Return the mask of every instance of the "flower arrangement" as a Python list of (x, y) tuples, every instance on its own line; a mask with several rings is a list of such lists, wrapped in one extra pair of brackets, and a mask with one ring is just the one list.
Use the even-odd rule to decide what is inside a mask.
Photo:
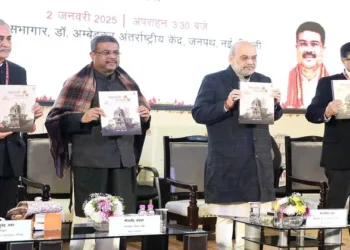
[(109, 194), (94, 193), (89, 196), (89, 199), (84, 202), (83, 207), (84, 212), (87, 218), (91, 220), (96, 223), (108, 223), (109, 217), (114, 216), (120, 216), (124, 214), (123, 199), (117, 196), (113, 196)]
[(278, 213), (282, 214), (285, 216), (308, 216), (309, 214), (310, 208), (303, 198), (299, 193), (293, 193), (291, 196), (282, 198), (278, 200), (276, 205), (274, 207), (274, 211)]

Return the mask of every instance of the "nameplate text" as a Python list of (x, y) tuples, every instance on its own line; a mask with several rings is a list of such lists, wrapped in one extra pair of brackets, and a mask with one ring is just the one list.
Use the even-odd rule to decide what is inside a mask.
[(306, 226), (313, 227), (340, 227), (345, 226), (349, 223), (347, 223), (348, 210), (346, 209), (317, 209), (313, 210), (310, 210), (310, 213), (306, 220)]
[(161, 222), (160, 215), (145, 216), (141, 216), (135, 215), (136, 216), (131, 216), (109, 217), (109, 235), (112, 236), (138, 235), (143, 235), (160, 234), (161, 228)]
[(18, 241), (25, 240), (31, 240), (32, 238), (32, 220), (11, 220), (7, 221), (0, 221), (0, 242)]

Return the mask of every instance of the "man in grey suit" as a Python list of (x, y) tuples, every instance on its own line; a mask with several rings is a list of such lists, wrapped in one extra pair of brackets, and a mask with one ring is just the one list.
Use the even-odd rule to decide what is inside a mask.
[[(192, 112), (194, 120), (198, 123), (206, 125), (208, 132), (208, 153), (205, 174), (205, 200), (209, 205), (210, 213), (218, 215), (245, 216), (249, 215), (249, 202), (262, 202), (270, 211), (271, 207), (270, 201), (275, 200), (274, 179), (271, 150), (271, 140), (269, 130), (269, 125), (265, 124), (256, 125), (239, 123), (239, 102), (241, 95), (239, 88), (239, 83), (250, 81), (255, 82), (271, 82), (270, 78), (255, 72), (257, 57), (256, 49), (251, 43), (244, 41), (239, 41), (232, 46), (229, 57), (230, 66), (225, 70), (205, 76), (198, 93)], [(218, 217), (216, 227), (216, 238), (218, 249), (232, 249), (233, 220)], [(275, 102), (274, 119), (278, 120), (282, 115), (282, 109), (280, 105), (280, 90), (274, 90), (273, 95)], [(243, 235), (242, 228), (237, 228), (236, 233), (236, 240), (235, 249), (243, 249), (244, 242), (241, 238)]]

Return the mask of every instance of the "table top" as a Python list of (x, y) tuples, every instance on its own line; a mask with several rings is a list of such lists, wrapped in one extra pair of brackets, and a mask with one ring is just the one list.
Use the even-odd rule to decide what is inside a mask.
[(320, 246), (327, 247), (332, 247), (334, 248), (337, 247), (345, 245), (341, 243), (324, 243), (322, 246), (321, 243), (316, 238), (308, 237), (304, 237), (302, 241), (298, 240), (298, 236), (290, 236), (287, 244), (282, 244), (281, 240), (279, 236), (265, 236), (261, 238), (259, 238), (243, 237), (244, 240), (258, 244), (266, 245), (274, 247), (290, 249), (291, 248), (319, 248)]
[(250, 218), (244, 217), (221, 216), (220, 216), (221, 217), (231, 219), (234, 221), (250, 225), (268, 228), (280, 230), (299, 230), (328, 229), (339, 229), (350, 228), (350, 225), (338, 226), (308, 226), (304, 225), (299, 227), (290, 227), (282, 225), (278, 226), (276, 226), (272, 223), (264, 222), (255, 222), (250, 220)]
[[(34, 231), (32, 237), (33, 238), (23, 240), (23, 239), (16, 241), (18, 242), (45, 241), (56, 241), (61, 240), (65, 241), (72, 240), (98, 239), (110, 238), (125, 237), (138, 237), (142, 236), (163, 235), (179, 235), (202, 234), (208, 234), (208, 231), (198, 230), (192, 230), (188, 227), (175, 224), (168, 224), (167, 227), (166, 232), (162, 233), (150, 234), (144, 235), (140, 234), (134, 235), (127, 234), (123, 235), (119, 235), (111, 234), (107, 231), (105, 232), (97, 231), (93, 228), (92, 223), (88, 223), (76, 224), (74, 226), (70, 223), (62, 223), (62, 231)], [(17, 242), (12, 239), (0, 239), (0, 242)]]

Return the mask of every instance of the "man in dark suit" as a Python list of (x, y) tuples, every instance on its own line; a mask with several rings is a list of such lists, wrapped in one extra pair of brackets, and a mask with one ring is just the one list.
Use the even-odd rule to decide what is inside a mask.
[[(255, 72), (257, 57), (256, 49), (251, 43), (244, 41), (239, 41), (232, 46), (229, 58), (230, 66), (225, 70), (205, 76), (197, 96), (192, 112), (194, 120), (198, 123), (206, 125), (208, 132), (208, 153), (205, 172), (205, 200), (209, 205), (210, 213), (218, 215), (241, 216), (249, 216), (249, 202), (263, 202), (267, 209), (271, 210), (270, 202), (275, 200), (274, 177), (271, 149), (271, 139), (269, 131), (269, 126), (265, 124), (257, 125), (239, 123), (239, 101), (241, 94), (238, 85), (248, 81), (255, 82), (271, 82), (270, 78)], [(216, 227), (216, 238), (218, 249), (232, 249), (233, 221), (218, 216)], [(275, 101), (274, 119), (279, 119), (282, 115), (282, 109), (280, 105), (280, 90), (275, 90), (273, 94)], [(243, 249), (244, 242), (241, 238), (244, 234), (244, 228), (236, 229), (236, 249)]]
[[(52, 152), (58, 152), (58, 146), (61, 142), (67, 149), (68, 143), (63, 140), (67, 138), (72, 141), (71, 163), (73, 178), (73, 197), (74, 211), (73, 224), (86, 222), (87, 218), (83, 208), (84, 203), (92, 193), (106, 193), (122, 197), (126, 213), (136, 213), (136, 164), (139, 159), (145, 134), (150, 125), (151, 120), (149, 104), (142, 94), (138, 85), (120, 66), (120, 49), (118, 41), (113, 36), (97, 36), (91, 42), (91, 50), (90, 55), (92, 61), (75, 75), (67, 80), (53, 107), (49, 113), (45, 124), (52, 144)], [(113, 136), (103, 136), (101, 132), (101, 117), (106, 115), (100, 107), (99, 91), (137, 91), (139, 105), (138, 110), (140, 116), (143, 135), (135, 136), (131, 135)], [(102, 239), (83, 241), (71, 241), (70, 249), (84, 249), (88, 246), (97, 249), (117, 249), (117, 241)], [(63, 168), (61, 164), (55, 164), (56, 170), (61, 176)], [(55, 162), (63, 162), (59, 160), (60, 154), (53, 154)], [(121, 247), (125, 248), (125, 241), (122, 241)], [(63, 161), (68, 162), (67, 156)]]
[[(0, 217), (5, 217), (8, 210), (15, 206), (17, 189), (17, 181), (18, 177), (23, 175), (23, 170), (26, 147), (21, 137), (20, 133), (7, 132), (3, 133), (0, 132)], [(18, 65), (7, 60), (6, 59), (9, 55), (11, 51), (11, 34), (10, 27), (2, 20), (0, 20), (0, 85), (27, 85), (26, 77), (26, 73), (25, 69)], [(33, 108), (35, 118), (39, 118), (43, 113), (42, 107), (37, 103)]]
[(350, 120), (337, 120), (336, 115), (343, 105), (342, 100), (334, 100), (332, 93), (332, 80), (350, 80), (350, 43), (346, 43), (340, 48), (341, 60), (345, 68), (342, 73), (326, 77), (320, 79), (317, 87), (315, 96), (307, 109), (306, 118), (309, 122), (320, 124), (321, 123), (325, 123), (322, 154), (320, 166), (325, 168), (325, 173), (328, 179), (329, 187), (326, 203), (327, 208), (344, 208), (350, 192), (350, 134)]

